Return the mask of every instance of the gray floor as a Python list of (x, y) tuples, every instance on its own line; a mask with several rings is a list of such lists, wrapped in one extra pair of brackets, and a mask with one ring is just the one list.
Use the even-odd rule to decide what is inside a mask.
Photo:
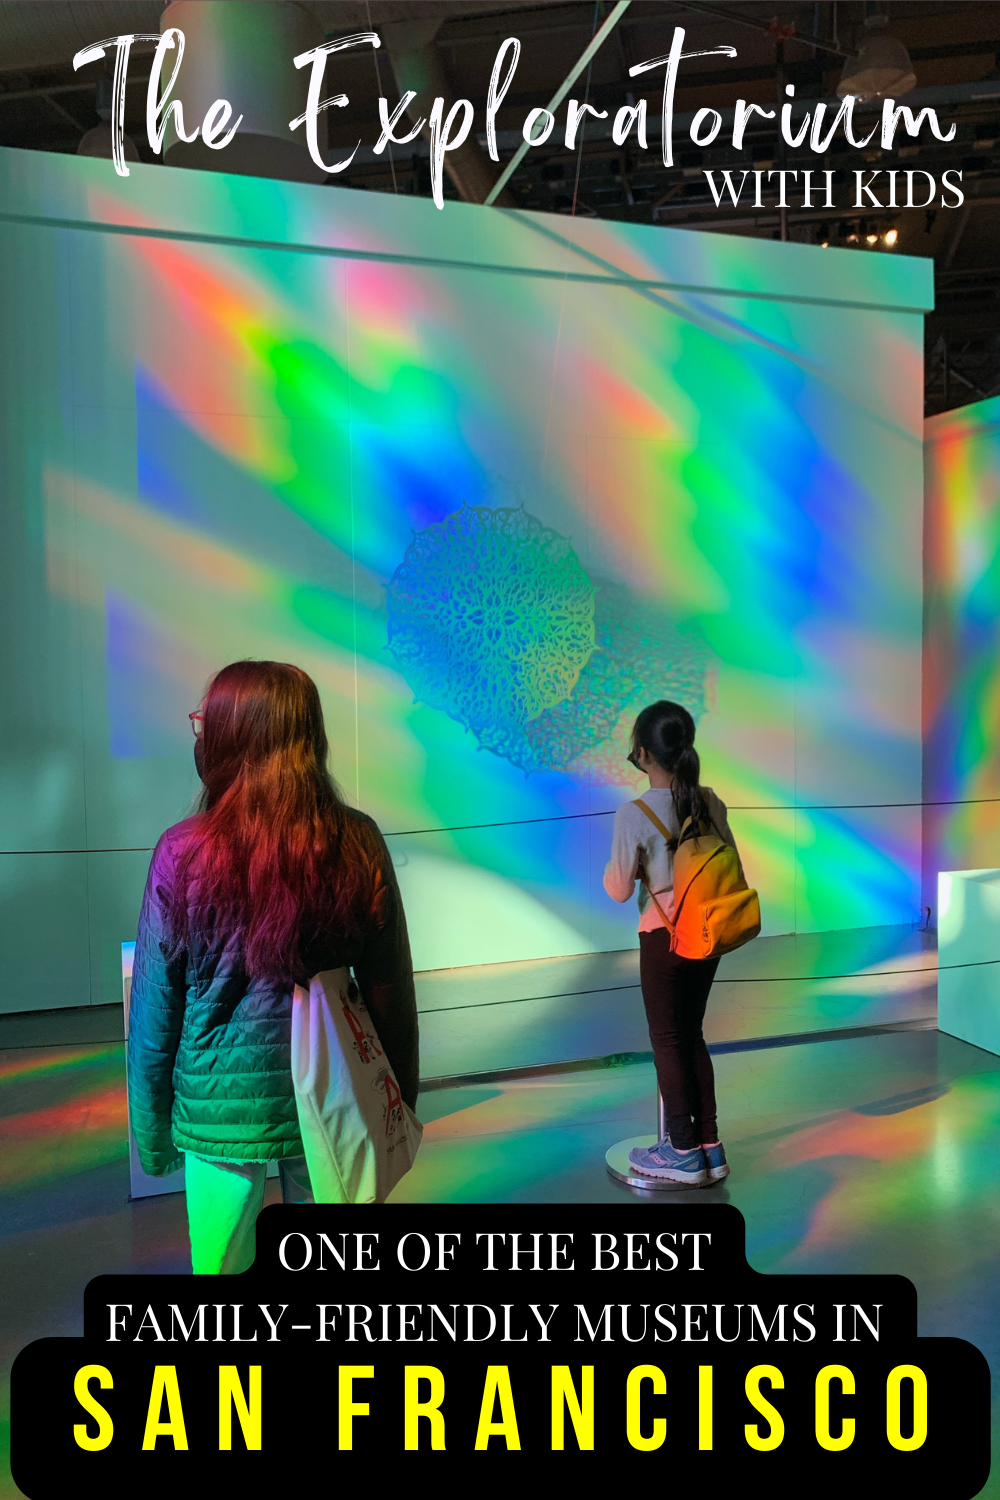
[[(934, 1030), (936, 958), (933, 937), (907, 928), (762, 940), (723, 962), (709, 1011), (723, 1131), (734, 1175), (699, 1201), (732, 1201), (746, 1216), (748, 1261), (760, 1271), (894, 1270), (911, 1277), (919, 1290), (921, 1332), (965, 1336), (999, 1362), (996, 1227), (1000, 1222), (999, 1059)], [(393, 1196), (407, 1201), (606, 1201), (643, 1213), (649, 1199), (628, 1195), (604, 1171), (603, 1152), (617, 1138), (652, 1130), (654, 1084), (637, 983), (637, 954), (629, 953), (423, 974), (418, 979), (425, 1080), (419, 1104), (426, 1135), (415, 1167)], [(10, 1143), (0, 1168), (0, 1281), (6, 1293), (0, 1325), (0, 1451), (9, 1360), (29, 1338), (79, 1331), (83, 1286), (101, 1271), (182, 1271), (189, 1265), (183, 1195), (129, 1203), (121, 1009), (105, 1007), (0, 1017), (0, 1123)], [(0, 1462), (0, 1498), (15, 1494)], [(574, 1059), (590, 1059), (590, 1066), (551, 1070)], [(1000, 1474), (982, 1493), (1000, 1496)], [(463, 1074), (492, 1074), (463, 1084)]]
[[(1000, 1214), (1000, 1059), (929, 1029), (733, 1051), (716, 1058), (720, 1119), (734, 1173), (723, 1186), (686, 1197), (736, 1203), (746, 1219), (748, 1262), (761, 1272), (895, 1271), (911, 1277), (919, 1292), (921, 1333), (967, 1337), (1000, 1364), (997, 1228)], [(0, 1122), (8, 1142), (0, 1174), (0, 1498), (16, 1495), (2, 1461), (8, 1370), (16, 1351), (33, 1338), (80, 1332), (83, 1287), (100, 1273), (186, 1271), (189, 1264), (183, 1195), (128, 1203), (122, 1044), (87, 1044), (0, 1051)], [(606, 1176), (602, 1154), (613, 1141), (651, 1128), (654, 1083), (650, 1063), (635, 1064), (435, 1089), (418, 1101), (426, 1135), (414, 1169), (393, 1194), (396, 1200), (434, 1202), (614, 1202), (627, 1214), (649, 1212), (649, 1198), (630, 1195)], [(1000, 1495), (1000, 1473), (982, 1493)]]

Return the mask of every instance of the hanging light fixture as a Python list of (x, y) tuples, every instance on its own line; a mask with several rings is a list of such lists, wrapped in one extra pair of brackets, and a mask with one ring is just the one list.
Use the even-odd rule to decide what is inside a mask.
[[(90, 157), (111, 158), (113, 154), (111, 118), (113, 107), (113, 95), (112, 78), (110, 74), (102, 74), (97, 79), (96, 85), (95, 104), (100, 123), (85, 133), (78, 144), (77, 154)], [(123, 154), (126, 161), (138, 163), (141, 159), (140, 154), (132, 138), (126, 132), (123, 136)]]
[(916, 87), (916, 78), (907, 48), (900, 41), (882, 34), (889, 17), (884, 13), (867, 14), (864, 22), (865, 32), (857, 53), (846, 61), (837, 89), (838, 97), (843, 98), (850, 94), (862, 99), (886, 96), (898, 97)]

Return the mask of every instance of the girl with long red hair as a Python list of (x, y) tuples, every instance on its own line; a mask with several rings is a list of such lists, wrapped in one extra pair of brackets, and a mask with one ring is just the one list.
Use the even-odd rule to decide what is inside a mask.
[(406, 1103), (415, 1106), (418, 1083), (418, 1035), (411, 962), (404, 913), (389, 852), (373, 820), (344, 803), (327, 769), (328, 746), (318, 692), (312, 680), (295, 665), (242, 660), (216, 674), (193, 721), (196, 732), (195, 758), (204, 786), (197, 814), (165, 831), (154, 852), (140, 918), (133, 973), (128, 1050), (131, 1115), (143, 1170), (158, 1177), (186, 1165), (186, 1193), (194, 1272), (240, 1272), (253, 1261), (254, 1221), (262, 1204), (267, 1163), (278, 1161), (284, 1201), (311, 1201), (290, 1068), (292, 989), (323, 970), (351, 967)]

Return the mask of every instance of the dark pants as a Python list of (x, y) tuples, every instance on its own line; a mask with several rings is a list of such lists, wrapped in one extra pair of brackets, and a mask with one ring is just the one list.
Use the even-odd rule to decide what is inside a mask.
[(702, 1025), (709, 993), (720, 960), (687, 960), (670, 951), (670, 934), (663, 928), (640, 934), (640, 980), (659, 1087), (664, 1100), (671, 1143), (679, 1150), (718, 1140), (713, 1066), (703, 1036)]

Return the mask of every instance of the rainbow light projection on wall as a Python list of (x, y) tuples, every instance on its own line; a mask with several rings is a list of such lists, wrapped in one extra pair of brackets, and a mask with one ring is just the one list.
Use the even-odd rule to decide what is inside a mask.
[(1000, 718), (1000, 399), (994, 398), (928, 420), (926, 431), (925, 558), (926, 621), (924, 687), (925, 741), (924, 904), (935, 905), (937, 871), (996, 867), (1000, 860), (1000, 760), (997, 753)]
[[(612, 809), (638, 790), (623, 757), (632, 716), (651, 697), (679, 695), (699, 717), (705, 777), (727, 801), (771, 933), (910, 922), (919, 908), (920, 813), (920, 776), (920, 551), (922, 318), (930, 284), (923, 262), (490, 210), (224, 176), (138, 167), (124, 183), (101, 161), (0, 154), (6, 233), (7, 375), (27, 518), (23, 552), (8, 560), (10, 590), (33, 629), (13, 690), (23, 754), (8, 781), (18, 849), (140, 850), (90, 857), (85, 896), (99, 976), (113, 998), (117, 944), (132, 933), (148, 845), (187, 809), (193, 789), (188, 713), (215, 668), (244, 655), (296, 660), (320, 682), (340, 784), (389, 834), (407, 901), (417, 967), (429, 968), (633, 946), (635, 917), (602, 893)], [(40, 864), (36, 894), (50, 900), (75, 873)]]

